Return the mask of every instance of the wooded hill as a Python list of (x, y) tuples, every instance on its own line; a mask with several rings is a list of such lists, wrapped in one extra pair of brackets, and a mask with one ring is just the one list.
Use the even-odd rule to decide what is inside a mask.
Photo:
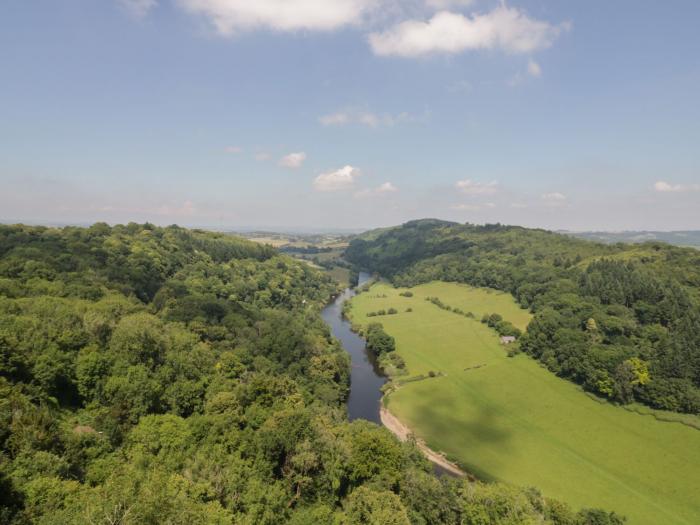
[(338, 286), (322, 273), (266, 247), (222, 234), (132, 224), (114, 227), (99, 223), (87, 229), (0, 226), (0, 523), (18, 524), (300, 524), (443, 524), (548, 523), (558, 525), (619, 524), (619, 517), (595, 509), (577, 512), (530, 489), (437, 479), (416, 446), (398, 442), (387, 430), (365, 421), (347, 422), (345, 403), (348, 390), (349, 360), (318, 315), (321, 308)]
[(581, 240), (547, 231), (495, 224), (479, 226), (428, 219), (410, 222), (398, 227), (367, 232), (353, 240), (345, 253), (345, 258), (358, 267), (387, 276), (398, 286), (411, 286), (433, 280), (455, 281), (510, 292), (522, 306), (530, 309), (535, 315), (520, 343), (520, 348), (541, 361), (553, 372), (581, 384), (586, 390), (620, 403), (638, 401), (655, 408), (699, 414), (700, 407), (700, 251), (657, 242), (629, 245), (608, 245)]

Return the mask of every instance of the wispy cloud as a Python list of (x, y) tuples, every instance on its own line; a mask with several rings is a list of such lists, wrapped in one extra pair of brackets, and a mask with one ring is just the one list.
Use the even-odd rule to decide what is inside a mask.
[(568, 206), (568, 201), (567, 197), (563, 193), (557, 192), (548, 192), (550, 193), (545, 193), (540, 196), (540, 200), (546, 208), (560, 208)]
[(432, 9), (437, 10), (441, 10), (453, 8), (461, 8), (470, 6), (474, 4), (476, 0), (425, 0), (426, 6)]
[(440, 11), (427, 21), (415, 20), (407, 20), (383, 32), (376, 32), (369, 35), (369, 42), (375, 54), (385, 56), (417, 57), (433, 54), (453, 54), (471, 50), (486, 49), (501, 50), (508, 53), (529, 53), (549, 47), (559, 35), (570, 27), (568, 23), (556, 25), (529, 17), (524, 11), (502, 5), (485, 14), (474, 14), (470, 16), (446, 11)]
[(294, 153), (291, 153), (285, 156), (280, 159), (279, 164), (280, 166), (292, 169), (296, 169), (300, 168), (303, 164), (307, 157), (306, 152), (298, 152)]
[(542, 75), (542, 71), (541, 67), (537, 62), (532, 59), (531, 58), (528, 62), (527, 69), (528, 74), (532, 77), (538, 78)]
[(313, 184), (314, 189), (321, 192), (331, 192), (351, 189), (354, 185), (357, 178), (361, 174), (358, 169), (349, 165), (347, 165), (337, 170), (320, 174), (314, 179)]
[(129, 13), (133, 16), (140, 19), (145, 17), (153, 9), (158, 5), (158, 0), (117, 0), (120, 5)]
[(239, 154), (243, 152), (242, 148), (238, 146), (227, 146), (224, 150), (226, 153), (231, 154)]
[(541, 199), (544, 201), (551, 202), (562, 202), (566, 200), (567, 198), (565, 195), (559, 192), (552, 192), (550, 193), (545, 193), (541, 195)]
[(393, 115), (387, 113), (379, 114), (370, 111), (353, 108), (349, 108), (321, 116), (318, 120), (322, 125), (327, 126), (361, 125), (373, 128), (382, 127), (390, 127), (401, 123), (418, 121), (420, 118), (405, 112)]
[(467, 179), (456, 182), (455, 187), (461, 192), (468, 195), (491, 195), (498, 192), (498, 183), (494, 181), (487, 183), (482, 183), (474, 181), (470, 179)]
[(461, 211), (480, 211), (486, 209), (492, 209), (497, 207), (495, 203), (488, 202), (481, 204), (468, 204), (462, 203), (454, 205), (450, 207), (452, 210)]
[(355, 197), (361, 198), (366, 197), (378, 196), (390, 194), (398, 192), (398, 188), (394, 184), (390, 182), (385, 182), (380, 185), (374, 188), (367, 188), (360, 191), (355, 194)]

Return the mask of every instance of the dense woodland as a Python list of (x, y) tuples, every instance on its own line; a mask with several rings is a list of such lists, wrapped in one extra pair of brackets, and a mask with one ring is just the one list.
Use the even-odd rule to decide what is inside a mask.
[[(596, 509), (577, 512), (530, 489), (436, 478), (414, 444), (398, 442), (388, 431), (365, 421), (347, 422), (345, 404), (349, 379), (349, 360), (320, 319), (319, 310), (337, 288), (324, 274), (265, 247), (226, 235), (134, 224), (112, 227), (98, 223), (89, 229), (0, 226), (0, 523), (21, 524), (410, 524), (521, 524), (599, 525), (622, 523), (617, 516)], [(590, 344), (625, 348), (626, 339), (608, 341), (613, 320), (621, 318), (613, 313), (596, 319), (597, 327)], [(663, 319), (644, 325), (662, 341), (675, 341)], [(520, 297), (537, 306), (543, 297), (536, 286)], [(599, 293), (604, 285), (593, 271), (584, 285)], [(415, 267), (415, 280), (432, 276), (431, 264)], [(528, 336), (549, 341), (545, 316), (538, 321), (544, 328)], [(642, 329), (630, 318), (617, 324), (635, 335)], [(651, 320), (660, 315), (658, 302), (649, 301)], [(654, 382), (657, 362), (644, 355)], [(650, 355), (662, 345), (648, 336)], [(676, 379), (684, 387), (691, 378)]]
[(454, 281), (506, 291), (536, 315), (519, 342), (520, 348), (539, 360), (555, 373), (578, 383), (589, 391), (620, 403), (638, 401), (659, 409), (700, 414), (700, 251), (655, 242), (633, 245), (603, 245), (545, 231), (498, 225), (474, 226), (434, 220), (412, 221), (396, 228), (371, 231), (353, 240), (344, 256), (357, 266), (390, 278), (397, 286), (412, 286), (433, 280)]

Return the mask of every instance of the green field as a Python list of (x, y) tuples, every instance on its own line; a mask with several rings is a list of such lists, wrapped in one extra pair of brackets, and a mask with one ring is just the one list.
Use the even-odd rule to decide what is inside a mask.
[[(700, 524), (700, 431), (683, 424), (659, 421), (652, 415), (641, 415), (592, 398), (571, 383), (556, 377), (524, 354), (509, 359), (495, 332), (479, 321), (483, 313), (497, 313), (521, 328), (528, 323), (529, 313), (519, 308), (508, 294), (449, 283), (436, 282), (412, 288), (413, 298), (401, 297), (398, 290), (381, 282), (352, 300), (352, 321), (363, 324), (378, 320), (397, 341), (397, 350), (406, 362), (410, 376), (438, 372), (445, 375), (405, 384), (387, 398), (389, 408), (432, 448), (443, 452), (480, 478), (540, 488), (546, 496), (562, 499), (577, 507), (601, 507), (627, 515), (630, 524)], [(475, 320), (441, 309), (424, 299), (435, 295), (448, 305), (475, 313)], [(399, 314), (367, 318), (366, 313), (394, 307)]]
[(349, 269), (337, 266), (332, 267), (334, 268), (327, 270), (323, 270), (330, 276), (344, 287), (350, 287), (350, 271)]

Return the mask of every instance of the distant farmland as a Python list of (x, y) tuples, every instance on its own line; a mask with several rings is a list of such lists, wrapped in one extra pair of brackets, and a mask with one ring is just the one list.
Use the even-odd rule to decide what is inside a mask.
[[(700, 524), (700, 430), (677, 422), (662, 422), (649, 415), (641, 415), (588, 396), (575, 385), (552, 374), (526, 355), (509, 358), (495, 332), (479, 321), (484, 313), (498, 313), (522, 329), (531, 315), (517, 306), (510, 295), (451, 283), (436, 282), (412, 288), (413, 297), (399, 296), (401, 290), (379, 283), (353, 300), (351, 313), (354, 323), (381, 322), (397, 343), (397, 352), (405, 359), (410, 377), (434, 372), (437, 377), (406, 383), (388, 396), (388, 408), (432, 448), (443, 451), (469, 471), (482, 478), (538, 487), (547, 496), (559, 498), (579, 507), (605, 507), (627, 515), (631, 524)], [(437, 297), (445, 304), (474, 314), (475, 320), (444, 310), (425, 300), (427, 296)], [(367, 317), (366, 313), (396, 308), (399, 314)]]

